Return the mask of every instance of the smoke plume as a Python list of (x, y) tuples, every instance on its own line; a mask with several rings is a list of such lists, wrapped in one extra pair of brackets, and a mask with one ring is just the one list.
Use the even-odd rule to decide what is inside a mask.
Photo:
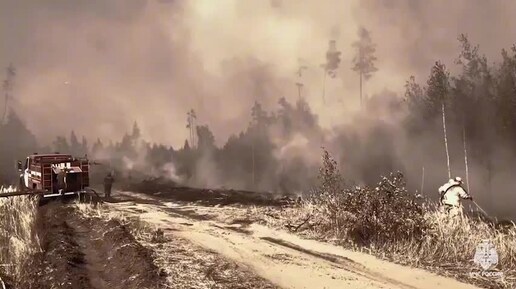
[[(453, 73), (459, 69), (452, 63), (458, 52), (457, 35), (465, 32), (490, 60), (498, 60), (501, 48), (512, 46), (513, 40), (507, 35), (516, 35), (516, 2), (502, 1), (462, 0), (445, 3), (430, 1), (390, 0), (315, 1), (275, 0), (268, 1), (210, 0), (183, 1), (179, 0), (70, 0), (19, 1), (0, 0), (0, 68), (13, 63), (18, 70), (10, 104), (41, 144), (49, 144), (58, 135), (66, 135), (72, 130), (92, 140), (120, 139), (136, 120), (141, 127), (143, 139), (180, 148), (189, 134), (186, 125), (187, 110), (196, 109), (199, 124), (207, 124), (215, 136), (217, 146), (222, 147), (231, 135), (244, 131), (252, 118), (250, 109), (257, 100), (267, 112), (294, 107), (300, 94), (306, 101), (311, 113), (288, 118), (301, 126), (293, 128), (291, 123), (272, 127), (267, 134), (274, 147), (273, 159), (261, 164), (262, 168), (272, 166), (269, 178), (258, 180), (264, 187), (284, 171), (299, 168), (295, 178), (308, 174), (300, 168), (317, 166), (321, 146), (326, 146), (341, 160), (346, 177), (361, 183), (371, 183), (385, 171), (401, 169), (409, 172), (415, 187), (419, 188), (420, 173), (425, 166), (428, 191), (444, 180), (442, 160), (424, 153), (443, 144), (432, 133), (414, 140), (407, 136), (400, 125), (406, 113), (399, 104), (405, 82), (411, 74), (424, 83), (435, 60), (443, 60)], [(364, 94), (368, 100), (367, 113), (359, 112), (359, 77), (351, 68), (355, 52), (350, 45), (357, 40), (359, 27), (367, 27), (376, 46), (378, 72), (364, 84)], [(214, 157), (207, 155), (195, 164), (202, 173), (200, 183), (208, 185), (240, 185), (240, 176), (221, 181), (225, 173), (214, 167)], [(322, 101), (323, 64), (329, 40), (335, 40), (336, 49), (342, 52), (336, 78), (328, 78), (326, 85), (326, 103)], [(501, 190), (509, 187), (505, 173), (499, 173), (491, 181)], [(124, 160), (126, 166), (133, 167), (144, 161), (137, 157)], [(502, 162), (510, 152), (500, 149), (494, 158)], [(479, 166), (472, 161), (472, 186), (479, 181), (475, 176)], [(453, 153), (453, 166), (459, 168), (463, 157)], [(164, 169), (176, 178), (178, 169), (173, 166)], [(461, 139), (452, 135), (450, 141), (460, 145)], [(300, 62), (305, 68), (299, 76)], [(286, 102), (277, 104), (282, 96)]]

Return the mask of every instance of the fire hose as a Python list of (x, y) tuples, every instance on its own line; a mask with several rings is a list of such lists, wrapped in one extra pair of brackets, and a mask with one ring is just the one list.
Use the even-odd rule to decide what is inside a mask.
[(473, 200), (472, 199), (473, 204), (483, 213), (487, 216), (489, 216), (489, 214), (483, 209)]

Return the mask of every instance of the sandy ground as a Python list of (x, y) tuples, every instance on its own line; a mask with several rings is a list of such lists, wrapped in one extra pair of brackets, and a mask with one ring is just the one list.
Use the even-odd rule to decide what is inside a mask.
[[(304, 239), (289, 233), (268, 228), (250, 221), (232, 218), (228, 208), (228, 218), (220, 218), (224, 213), (225, 207), (212, 208), (161, 201), (148, 195), (126, 192), (118, 192), (118, 202), (107, 204), (112, 208), (140, 218), (162, 229), (166, 236), (182, 238), (234, 261), (282, 288), (433, 288), (480, 288), (418, 269), (403, 266), (380, 260), (370, 255), (351, 251), (332, 245)], [(217, 214), (209, 214), (209, 210), (217, 211)]]

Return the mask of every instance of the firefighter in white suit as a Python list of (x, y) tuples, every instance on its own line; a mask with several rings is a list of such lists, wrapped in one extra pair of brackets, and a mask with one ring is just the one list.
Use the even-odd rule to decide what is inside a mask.
[(451, 179), (445, 184), (439, 188), (439, 192), (441, 197), (440, 201), (443, 206), (445, 211), (452, 216), (456, 216), (462, 214), (463, 210), (462, 201), (464, 199), (469, 200), (473, 200), (472, 196), (470, 196), (462, 186), (463, 184), (461, 177), (456, 177), (453, 179)]

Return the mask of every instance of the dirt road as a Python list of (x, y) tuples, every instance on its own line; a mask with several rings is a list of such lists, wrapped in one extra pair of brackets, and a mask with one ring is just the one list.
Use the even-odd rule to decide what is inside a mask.
[[(226, 207), (204, 207), (167, 202), (147, 195), (125, 192), (120, 192), (123, 200), (108, 205), (114, 209), (122, 211), (130, 215), (137, 215), (143, 220), (159, 227), (168, 235), (179, 236), (247, 267), (262, 277), (283, 288), (402, 288), (406, 289), (423, 288), (448, 288), (461, 289), (477, 287), (421, 270), (402, 266), (380, 260), (370, 255), (351, 251), (335, 246), (311, 240), (305, 240), (289, 233), (276, 230), (244, 220), (232, 218), (230, 213), (225, 217)], [(173, 258), (173, 256), (162, 256), (162, 258)]]

